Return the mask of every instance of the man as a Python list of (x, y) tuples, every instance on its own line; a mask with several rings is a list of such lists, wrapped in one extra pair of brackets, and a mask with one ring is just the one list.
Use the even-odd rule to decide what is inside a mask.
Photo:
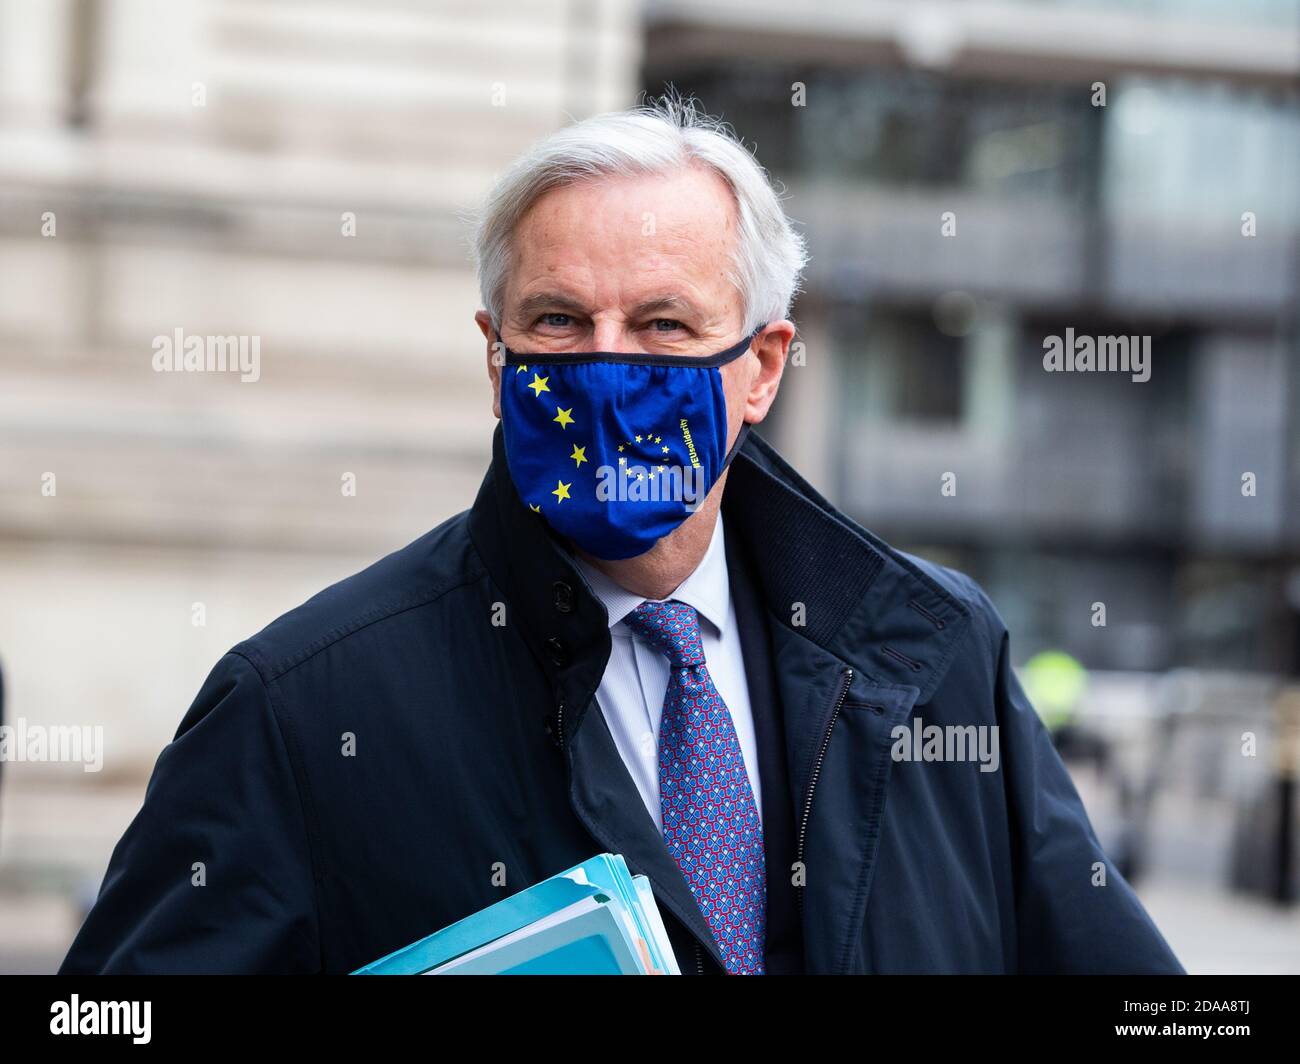
[[(158, 762), (142, 809), (115, 851), (100, 896), (65, 961), (63, 971), (348, 972), (598, 852), (615, 852), (650, 879), (685, 973), (1177, 972), (1180, 966), (1123, 879), (1108, 865), (1061, 763), (1011, 672), (1007, 635), (992, 605), (968, 578), (896, 552), (836, 510), (749, 430), (772, 408), (795, 327), (787, 317), (806, 256), (761, 168), (718, 123), (678, 100), (573, 124), (535, 147), (504, 174), (489, 198), (476, 237), (496, 429), (492, 464), (473, 508), (281, 618), (220, 661)], [(938, 748), (920, 738), (930, 725), (946, 730)]]

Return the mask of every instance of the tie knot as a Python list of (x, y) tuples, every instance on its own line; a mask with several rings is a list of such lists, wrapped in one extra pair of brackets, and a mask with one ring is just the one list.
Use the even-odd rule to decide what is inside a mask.
[(672, 669), (705, 665), (705, 660), (700, 636), (698, 615), (694, 608), (676, 600), (662, 601), (645, 601), (625, 617), (625, 621), (633, 631), (644, 638), (668, 658)]

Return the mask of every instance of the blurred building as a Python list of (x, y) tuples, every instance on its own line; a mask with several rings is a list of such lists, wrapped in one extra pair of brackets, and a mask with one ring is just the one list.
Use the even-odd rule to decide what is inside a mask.
[[(243, 3), (232, 0), (124, 0), (109, 2), (0, 2), (0, 471), (0, 659), (9, 662), (11, 713), (71, 720), (107, 715), (116, 729), (113, 771), (145, 771), (197, 684), (222, 651), (326, 584), (412, 539), (471, 502), (488, 459), (492, 420), (465, 219), (498, 170), (525, 145), (575, 117), (623, 105), (633, 94), (640, 45), (633, 5), (521, 1), (482, 12), (467, 4)], [(153, 342), (182, 333), (257, 338), (261, 374), (155, 372)]]
[[(788, 187), (790, 211), (805, 227), (814, 256), (798, 316), (807, 362), (788, 371), (774, 435), (801, 470), (875, 532), (971, 571), (989, 590), (1017, 637), (1016, 661), (1045, 646), (1065, 646), (1092, 667), (1159, 670), (1178, 664), (1300, 672), (1300, 232), (1300, 3), (1176, 2), (831, 3), (808, 7), (767, 0), (660, 1), (648, 8), (645, 87), (690, 90), (756, 144), (759, 157)], [(1043, 339), (1069, 329), (1080, 335), (1151, 336), (1152, 375), (1144, 384), (1120, 374), (1045, 373)], [(1254, 473), (1255, 495), (1242, 495), (1243, 474)], [(1095, 626), (1095, 602), (1106, 605), (1106, 627)], [(956, 494), (940, 493), (947, 473)]]
[[(245, 2), (224, 0), (0, 0), (0, 662), (6, 671), (8, 721), (104, 727), (104, 771), (89, 776), (74, 764), (6, 764), (0, 818), (0, 971), (69, 941), (76, 917), (67, 892), (96, 885), (114, 843), (138, 807), (148, 772), (211, 667), (227, 649), (315, 592), (413, 539), (471, 503), (489, 459), (492, 419), (465, 216), (521, 148), (574, 118), (626, 105), (635, 92), (640, 52), (638, 9), (629, 1), (508, 0), (485, 7), (457, 2)], [(155, 342), (181, 334), (257, 339), (261, 371), (255, 383), (229, 372), (155, 372)]]

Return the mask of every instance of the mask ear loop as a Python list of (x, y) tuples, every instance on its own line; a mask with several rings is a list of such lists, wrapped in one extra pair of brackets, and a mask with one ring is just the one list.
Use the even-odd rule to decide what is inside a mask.
[(719, 471), (719, 475), (726, 469), (739, 452), (751, 428), (750, 422), (742, 422), (742, 426), (732, 447), (725, 458), (723, 463)]
[[(749, 433), (752, 426), (747, 422), (743, 421), (735, 441), (725, 457), (719, 472), (719, 476), (725, 471), (739, 452)], [(768, 325), (764, 324), (756, 328), (747, 339), (745, 348), (734, 357), (738, 358), (747, 353), (753, 341)]]

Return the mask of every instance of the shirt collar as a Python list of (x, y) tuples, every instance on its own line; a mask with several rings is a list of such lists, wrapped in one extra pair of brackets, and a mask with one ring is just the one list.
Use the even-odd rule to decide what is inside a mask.
[[(722, 518), (719, 512), (708, 548), (697, 567), (667, 598), (677, 600), (693, 607), (702, 619), (708, 621), (720, 632), (725, 629), (730, 611), (730, 590)], [(609, 616), (609, 627), (614, 634), (630, 634), (621, 621), (646, 599), (622, 587), (606, 574), (576, 554), (573, 559), (597, 597), (604, 605)]]

